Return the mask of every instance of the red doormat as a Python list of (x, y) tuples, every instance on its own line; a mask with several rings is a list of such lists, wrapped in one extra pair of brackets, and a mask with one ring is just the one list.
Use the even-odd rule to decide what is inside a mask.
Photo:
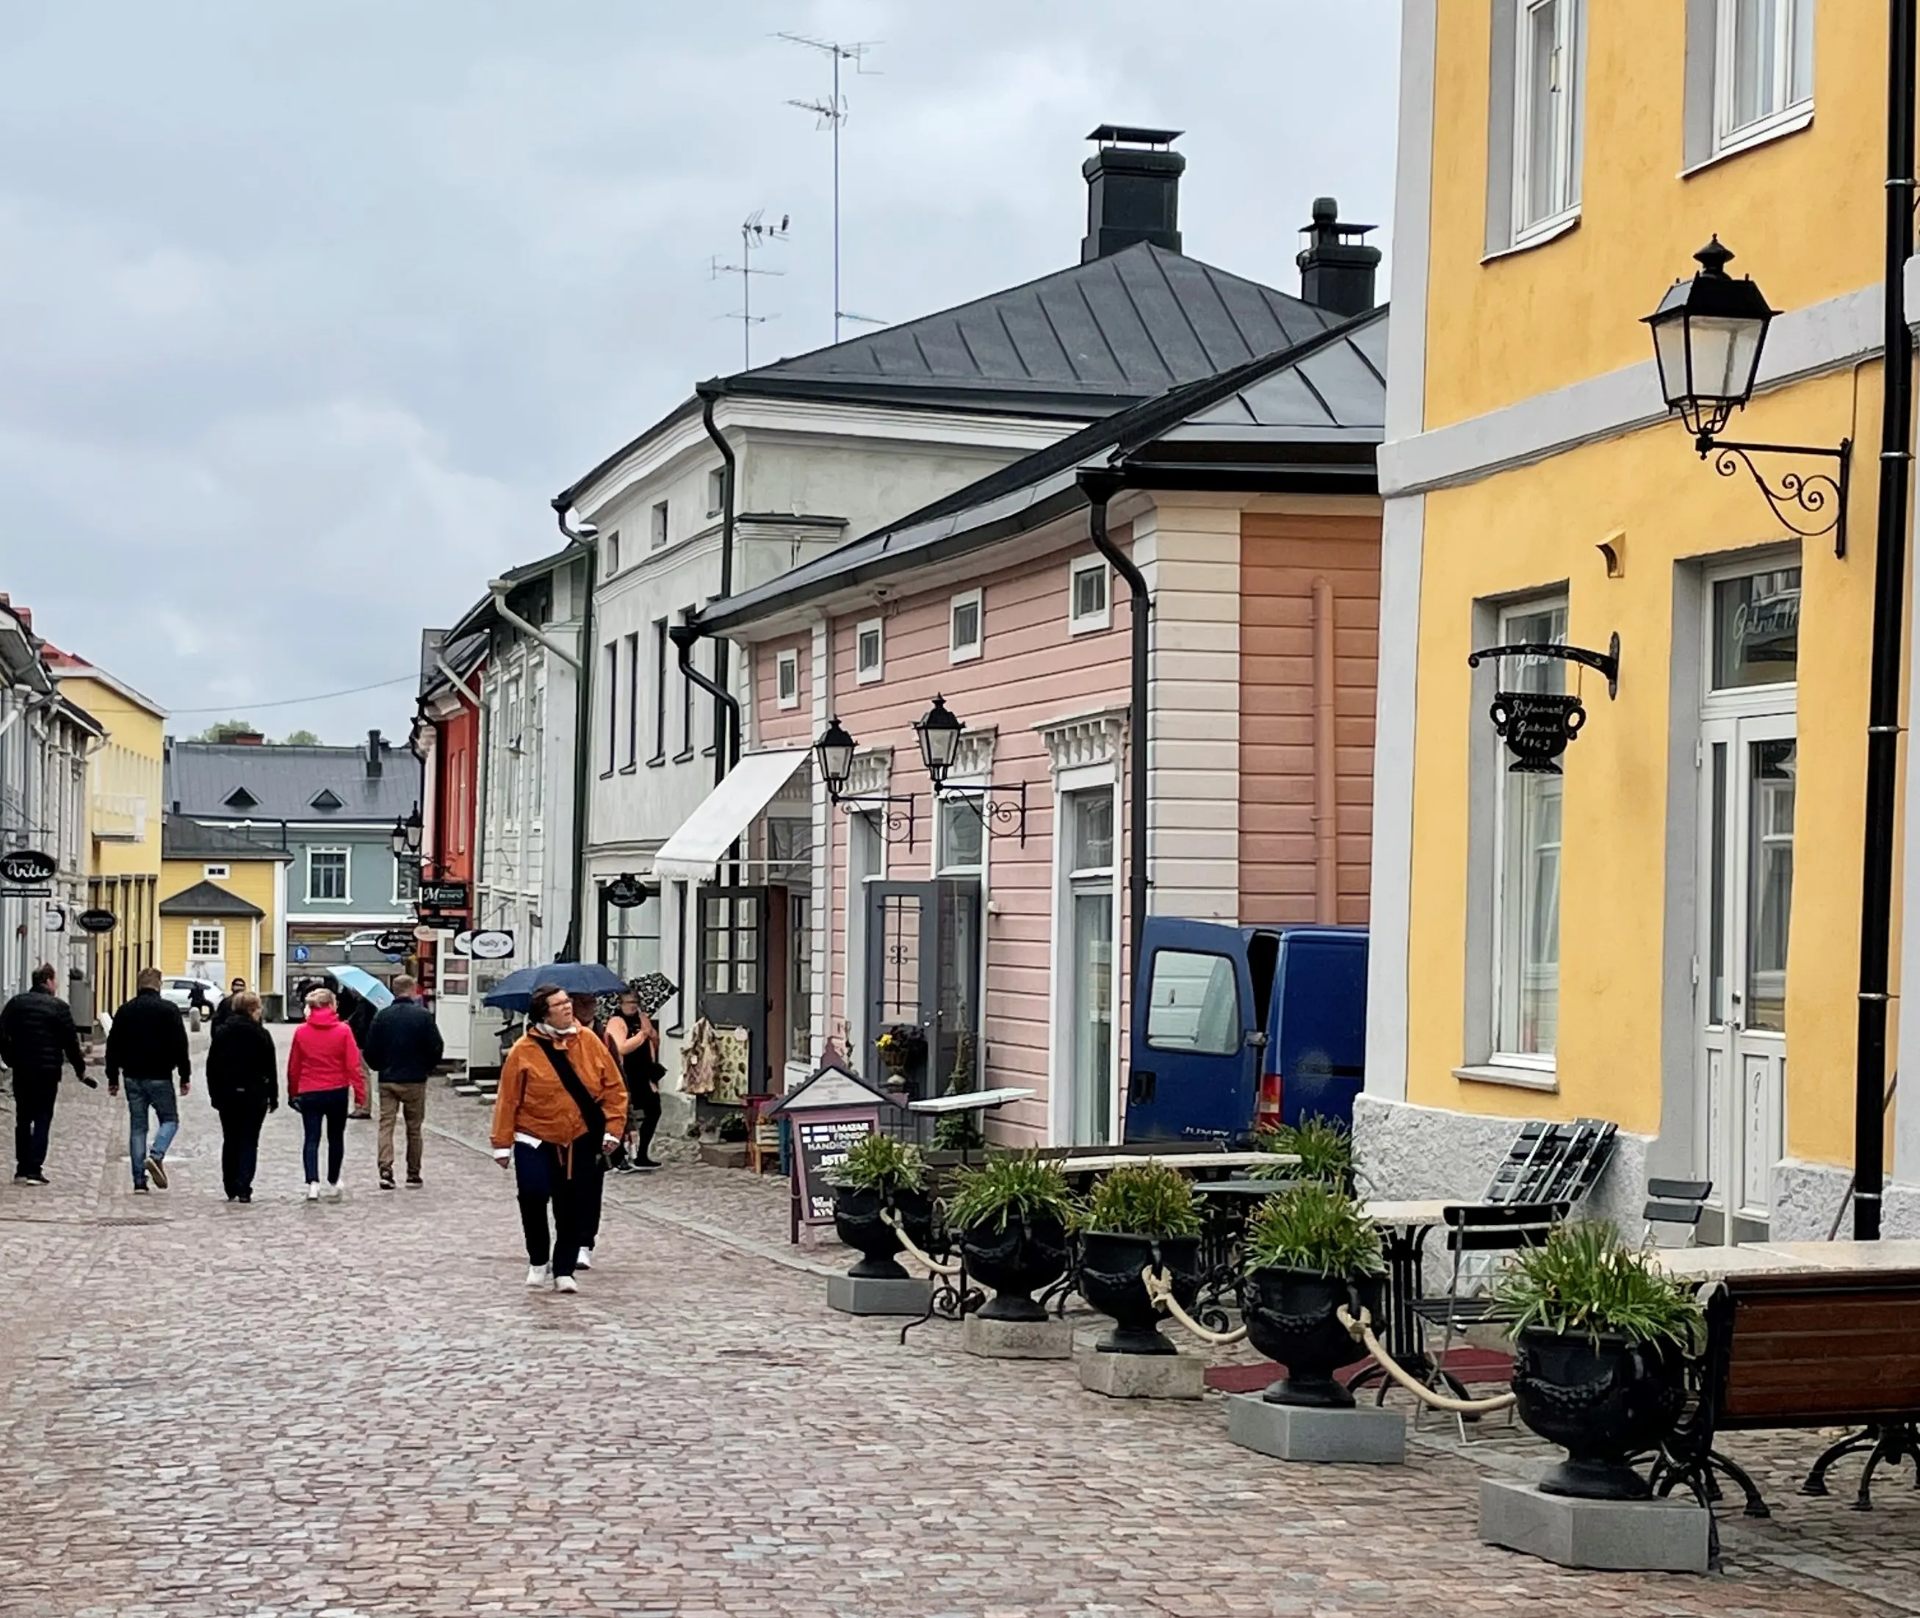
[[(1465, 1384), (1502, 1383), (1510, 1381), (1513, 1363), (1509, 1356), (1493, 1351), (1468, 1347), (1452, 1350), (1445, 1358), (1446, 1369)], [(1284, 1373), (1284, 1368), (1272, 1362), (1211, 1366), (1205, 1373), (1206, 1385), (1225, 1393), (1244, 1393), (1261, 1391)], [(1341, 1383), (1349, 1382), (1371, 1362), (1363, 1361), (1336, 1374)]]

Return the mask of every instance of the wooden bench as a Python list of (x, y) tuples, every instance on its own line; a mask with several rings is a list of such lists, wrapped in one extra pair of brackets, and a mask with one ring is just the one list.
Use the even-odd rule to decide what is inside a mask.
[(1716, 1435), (1728, 1431), (1852, 1426), (1862, 1429), (1823, 1451), (1802, 1487), (1803, 1494), (1825, 1495), (1827, 1470), (1843, 1455), (1869, 1451), (1853, 1509), (1871, 1510), (1871, 1480), (1879, 1465), (1908, 1459), (1920, 1464), (1920, 1270), (1829, 1270), (1816, 1272), (1744, 1272), (1730, 1275), (1706, 1288), (1707, 1344), (1696, 1368), (1693, 1405), (1654, 1465), (1654, 1483), (1662, 1495), (1684, 1485), (1705, 1503), (1718, 1497), (1716, 1472), (1740, 1486), (1751, 1517), (1771, 1514), (1749, 1475), (1713, 1448)]

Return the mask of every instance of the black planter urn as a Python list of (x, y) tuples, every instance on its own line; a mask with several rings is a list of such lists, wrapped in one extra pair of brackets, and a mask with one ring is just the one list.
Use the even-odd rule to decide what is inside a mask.
[(1141, 1273), (1151, 1265), (1171, 1272), (1174, 1297), (1184, 1309), (1192, 1309), (1200, 1287), (1199, 1236), (1156, 1237), (1090, 1230), (1083, 1236), (1079, 1290), (1089, 1304), (1115, 1321), (1115, 1329), (1096, 1343), (1099, 1352), (1164, 1355), (1178, 1351), (1159, 1331), (1161, 1316), (1148, 1295)]
[(897, 1231), (881, 1219), (883, 1210), (893, 1208), (914, 1242), (924, 1250), (930, 1245), (932, 1233), (932, 1200), (923, 1191), (901, 1190), (884, 1192), (843, 1186), (834, 1188), (834, 1223), (840, 1240), (863, 1255), (849, 1268), (849, 1276), (867, 1279), (910, 1279), (895, 1257), (902, 1249)]
[(1539, 1482), (1542, 1492), (1589, 1499), (1641, 1499), (1650, 1495), (1648, 1482), (1627, 1463), (1628, 1456), (1655, 1448), (1671, 1433), (1684, 1403), (1683, 1357), (1673, 1345), (1643, 1343), (1615, 1334), (1562, 1336), (1536, 1326), (1518, 1333), (1512, 1382), (1519, 1418), (1534, 1432), (1567, 1450), (1569, 1459), (1550, 1470)]
[(969, 1276), (994, 1289), (996, 1295), (977, 1311), (981, 1319), (1038, 1323), (1046, 1319), (1046, 1311), (1031, 1295), (1064, 1275), (1069, 1257), (1067, 1232), (1060, 1218), (1049, 1214), (1032, 1218), (1010, 1216), (1004, 1228), (996, 1228), (994, 1218), (983, 1219), (962, 1232), (962, 1248)]
[(1367, 1350), (1340, 1324), (1335, 1311), (1344, 1304), (1352, 1312), (1352, 1293), (1378, 1326), (1384, 1321), (1384, 1277), (1365, 1277), (1352, 1282), (1311, 1271), (1265, 1265), (1247, 1273), (1242, 1288), (1243, 1313), (1249, 1340), (1262, 1354), (1284, 1366), (1287, 1373), (1264, 1390), (1263, 1399), (1269, 1403), (1327, 1409), (1353, 1408), (1354, 1396), (1333, 1377), (1336, 1371), (1367, 1357)]

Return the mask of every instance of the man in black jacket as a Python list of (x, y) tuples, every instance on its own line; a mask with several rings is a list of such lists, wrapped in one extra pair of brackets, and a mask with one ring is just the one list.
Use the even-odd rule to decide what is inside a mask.
[(396, 1116), (404, 1109), (407, 1135), (407, 1183), (410, 1188), (420, 1188), (427, 1081), (444, 1053), (443, 1039), (434, 1016), (417, 997), (414, 979), (401, 974), (392, 981), (393, 1001), (374, 1016), (364, 1044), (364, 1057), (379, 1079), (378, 1167), (381, 1189), (394, 1189), (394, 1137)]
[[(129, 1148), (135, 1192), (146, 1193), (149, 1181), (163, 1191), (169, 1184), (163, 1156), (178, 1131), (178, 1106), (172, 1074), (180, 1074), (180, 1095), (190, 1092), (191, 1068), (184, 1015), (161, 996), (162, 974), (151, 966), (138, 972), (136, 996), (116, 1012), (108, 1038), (105, 1061), (110, 1095), (118, 1094), (124, 1074), (130, 1118)], [(149, 1146), (148, 1127), (150, 1110), (161, 1120)]]
[(71, 1064), (77, 1077), (91, 1088), (97, 1085), (89, 1076), (69, 1005), (55, 994), (56, 968), (44, 963), (32, 973), (30, 989), (11, 998), (0, 1011), (0, 1060), (11, 1070), (16, 1108), (16, 1184), (47, 1185), (43, 1169), (63, 1062)]

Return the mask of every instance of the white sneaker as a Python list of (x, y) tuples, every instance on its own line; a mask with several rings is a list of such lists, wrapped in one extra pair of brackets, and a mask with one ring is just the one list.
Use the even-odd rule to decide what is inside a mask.
[(576, 1268), (580, 1270), (588, 1270), (592, 1269), (591, 1258), (591, 1250), (583, 1247), (577, 1255)]
[(541, 1288), (549, 1286), (553, 1280), (550, 1265), (543, 1264), (529, 1267), (525, 1284), (530, 1288)]
[(306, 1200), (310, 1202), (319, 1199), (320, 1191), (318, 1182), (308, 1182), (306, 1188)]
[(343, 1187), (336, 1182), (327, 1186), (326, 1193), (328, 1199), (337, 1202), (341, 1201), (344, 1193)]
[(572, 1275), (565, 1275), (554, 1278), (553, 1287), (556, 1292), (573, 1294), (579, 1291), (577, 1283)]

